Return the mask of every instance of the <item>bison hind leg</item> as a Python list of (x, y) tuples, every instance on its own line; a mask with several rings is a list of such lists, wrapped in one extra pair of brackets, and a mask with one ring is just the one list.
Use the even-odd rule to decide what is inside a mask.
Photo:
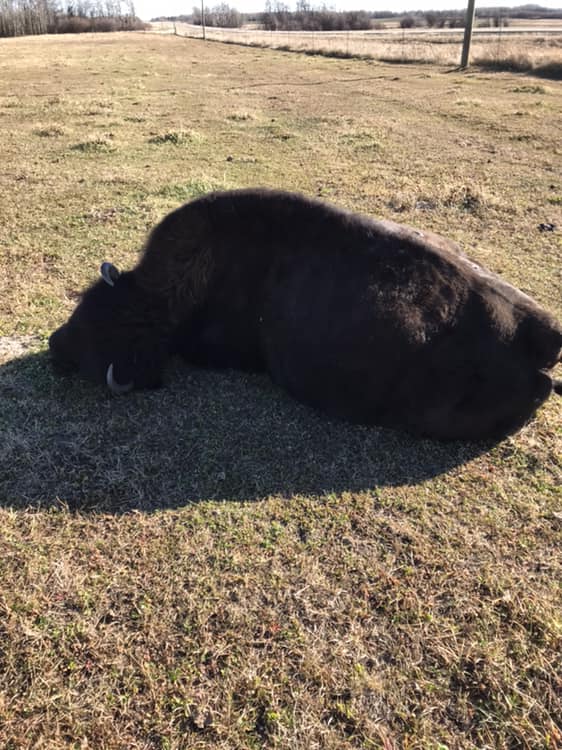
[(472, 429), (475, 437), (500, 439), (519, 430), (533, 417), (537, 410), (548, 398), (552, 392), (553, 385), (551, 377), (542, 371), (518, 369), (511, 369), (507, 372), (489, 373), (488, 377), (472, 395), (459, 404), (457, 417), (460, 422), (472, 423)]
[(439, 369), (429, 367), (427, 372), (409, 380), (408, 392), (402, 391), (404, 397), (401, 410), (404, 426), (416, 433), (443, 440), (461, 439), (466, 440), (499, 439), (520, 429), (531, 417), (552, 392), (553, 384), (551, 378), (544, 372), (521, 366), (520, 362), (501, 363), (497, 360), (483, 367), (481, 362), (465, 360), (462, 364), (443, 366)]

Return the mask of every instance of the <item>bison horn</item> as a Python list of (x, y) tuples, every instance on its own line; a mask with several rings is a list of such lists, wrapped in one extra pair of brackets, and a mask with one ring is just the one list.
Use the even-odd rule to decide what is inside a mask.
[(103, 262), (100, 268), (100, 272), (103, 279), (107, 284), (113, 287), (115, 283), (119, 277), (120, 273), (118, 269), (110, 262)]
[(117, 395), (121, 395), (131, 391), (134, 385), (132, 381), (126, 384), (122, 385), (118, 383), (114, 378), (114, 367), (112, 362), (108, 368), (106, 375), (106, 382), (111, 392)]

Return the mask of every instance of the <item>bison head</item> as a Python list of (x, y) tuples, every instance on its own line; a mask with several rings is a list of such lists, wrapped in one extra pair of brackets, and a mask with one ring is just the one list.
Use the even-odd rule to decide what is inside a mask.
[(68, 321), (50, 336), (49, 345), (55, 367), (61, 372), (77, 372), (85, 378), (93, 382), (107, 385), (112, 392), (119, 394), (135, 388), (152, 388), (160, 386), (163, 365), (167, 354), (165, 327), (165, 308), (148, 293), (139, 287), (133, 272), (121, 273), (109, 262), (101, 265), (101, 279), (88, 289)]

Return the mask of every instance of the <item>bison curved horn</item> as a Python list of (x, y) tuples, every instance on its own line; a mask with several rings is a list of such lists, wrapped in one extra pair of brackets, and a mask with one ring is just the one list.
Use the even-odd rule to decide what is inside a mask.
[(103, 279), (106, 283), (113, 287), (115, 283), (119, 277), (120, 273), (118, 269), (110, 262), (103, 262), (100, 268), (100, 272)]
[(108, 368), (106, 375), (106, 382), (111, 392), (117, 395), (121, 395), (131, 391), (134, 385), (132, 381), (124, 385), (117, 383), (114, 377), (114, 367), (112, 362)]

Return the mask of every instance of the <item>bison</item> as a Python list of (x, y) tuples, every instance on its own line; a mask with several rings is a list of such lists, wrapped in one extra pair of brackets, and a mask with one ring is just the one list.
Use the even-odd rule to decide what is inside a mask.
[(439, 439), (499, 438), (520, 428), (553, 391), (562, 394), (562, 382), (553, 380), (551, 371), (562, 358), (562, 327), (535, 301), (468, 258), (450, 240), (388, 221), (377, 221), (298, 194), (258, 189), (212, 193), (187, 203), (164, 218), (151, 233), (139, 263), (130, 271), (120, 273), (110, 262), (102, 264), (100, 279), (87, 290), (67, 323), (52, 334), (49, 343), (54, 361), (62, 370), (75, 371), (117, 393), (160, 386), (167, 358), (175, 354), (198, 366), (264, 371), (297, 399), (332, 416), (360, 423), (397, 427), (419, 435)]

